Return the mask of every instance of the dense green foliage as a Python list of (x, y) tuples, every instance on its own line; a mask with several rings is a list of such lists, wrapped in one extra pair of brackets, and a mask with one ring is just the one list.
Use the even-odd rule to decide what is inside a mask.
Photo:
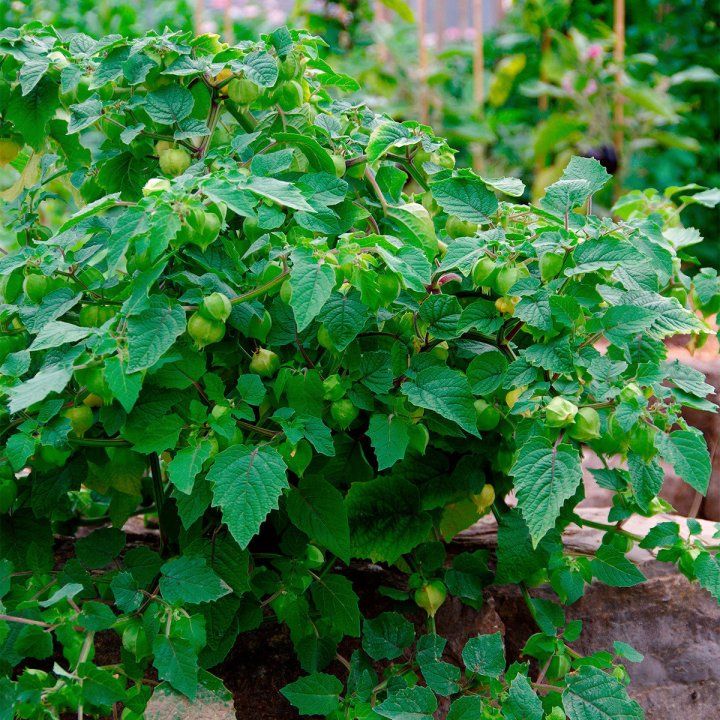
[[(684, 275), (681, 263), (698, 234), (680, 223), (682, 207), (717, 205), (718, 191), (695, 186), (628, 195), (617, 202), (615, 220), (591, 214), (592, 200), (609, 179), (597, 160), (574, 157), (536, 205), (519, 204), (523, 182), (456, 169), (447, 143), (416, 122), (397, 123), (334, 94), (359, 88), (319, 58), (319, 40), (281, 28), (258, 42), (226, 47), (213, 36), (87, 37), (34, 26), (0, 32), (2, 152), (19, 177), (5, 197), (15, 243), (1, 259), (0, 466), (0, 718), (45, 718), (68, 712), (103, 718), (114, 707), (133, 720), (164, 693), (225, 701), (227, 693), (211, 672), (243, 633), (270, 619), (286, 625), (305, 675), (282, 692), (301, 713), (337, 718), (431, 718), (441, 696), (453, 698), (449, 718), (642, 718), (642, 709), (626, 695), (624, 662), (642, 659), (626, 644), (583, 658), (572, 648), (582, 624), (566, 621), (562, 605), (576, 602), (592, 579), (624, 588), (644, 580), (626, 554), (637, 542), (720, 596), (720, 565), (698, 538), (698, 523), (662, 522), (643, 539), (622, 528), (623, 519), (661, 512), (662, 459), (698, 492), (706, 491), (711, 468), (704, 440), (679, 414), (683, 406), (714, 411), (702, 373), (666, 360), (665, 338), (684, 332), (701, 338), (710, 330), (690, 307), (716, 312), (720, 289), (714, 270)], [(448, 662), (433, 619), (448, 593), (478, 609), (489, 584), (518, 584), (538, 625), (519, 661), (507, 664), (500, 634), (472, 637), (462, 651), (463, 668)], [(593, 557), (568, 555), (560, 539), (565, 526), (588, 524), (575, 510), (583, 495), (580, 449), (587, 444), (608, 464), (593, 473), (616, 496), (602, 544)], [(344, 568), (352, 561), (390, 564), (407, 576), (403, 588), (390, 592), (398, 610), (365, 619)], [(490, 511), (498, 521), (498, 550), (447, 555), (446, 542)], [(123, 525), (135, 515), (158, 520), (159, 547), (127, 546)], [(123, 643), (117, 664), (94, 663), (96, 639), (113, 632)], [(326, 672), (344, 637), (354, 649), (339, 677)], [(73, 535), (83, 526), (68, 558), (55, 556), (54, 534)], [(428, 614), (424, 633), (403, 616), (418, 606)], [(533, 599), (528, 587), (551, 584), (556, 601)]]

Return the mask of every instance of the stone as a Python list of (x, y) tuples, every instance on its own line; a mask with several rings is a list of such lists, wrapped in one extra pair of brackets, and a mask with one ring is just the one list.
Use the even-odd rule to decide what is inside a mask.
[[(647, 720), (703, 720), (716, 716), (720, 701), (720, 606), (707, 592), (678, 573), (671, 565), (657, 561), (652, 553), (635, 547), (629, 554), (649, 580), (633, 588), (613, 588), (594, 582), (579, 601), (566, 609), (567, 619), (580, 619), (583, 623), (583, 633), (573, 648), (584, 654), (603, 649), (612, 651), (612, 641), (621, 640), (630, 644), (646, 657), (640, 664), (626, 663), (631, 678), (630, 693), (645, 708)], [(504, 626), (508, 656), (514, 658), (535, 626), (518, 589), (513, 586), (490, 588), (493, 605)], [(601, 543), (602, 531), (570, 526), (563, 537), (567, 550), (582, 553), (592, 552)], [(459, 542), (473, 546), (492, 547), (496, 542), (494, 519), (485, 519), (461, 535)], [(676, 521), (685, 529), (685, 518), (672, 515), (660, 515), (652, 518), (633, 517), (624, 526), (633, 533), (644, 535), (657, 523), (670, 520)], [(599, 522), (607, 522), (607, 510), (586, 507), (578, 512), (582, 517)], [(702, 521), (702, 539), (709, 544), (715, 544), (713, 523)], [(549, 587), (530, 590), (533, 597), (554, 598)]]

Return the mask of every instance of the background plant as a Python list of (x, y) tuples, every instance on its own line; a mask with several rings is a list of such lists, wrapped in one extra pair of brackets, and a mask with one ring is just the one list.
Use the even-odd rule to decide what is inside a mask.
[[(615, 205), (616, 220), (593, 216), (590, 205), (609, 177), (597, 160), (575, 157), (536, 205), (520, 204), (523, 182), (454, 169), (453, 151), (426, 126), (392, 121), (336, 94), (359, 86), (319, 58), (320, 42), (303, 31), (276, 30), (258, 43), (225, 46), (214, 36), (171, 34), (93, 39), (33, 25), (1, 34), (3, 149), (19, 176), (6, 207), (15, 240), (0, 260), (2, 299), (0, 546), (0, 717), (58, 717), (65, 711), (98, 718), (122, 707), (123, 718), (140, 718), (158, 693), (181, 693), (192, 699), (227, 696), (211, 672), (242, 634), (268, 620), (285, 624), (306, 675), (282, 691), (301, 713), (341, 718), (432, 716), (440, 696), (452, 699), (451, 717), (642, 718), (642, 709), (626, 695), (624, 662), (641, 659), (628, 645), (583, 658), (572, 648), (581, 624), (566, 621), (562, 606), (576, 601), (592, 579), (624, 588), (644, 581), (626, 553), (638, 542), (718, 596), (720, 570), (714, 551), (698, 539), (699, 524), (660, 523), (643, 539), (621, 527), (628, 516), (661, 512), (662, 459), (699, 492), (706, 491), (711, 467), (702, 435), (681, 419), (682, 406), (713, 410), (702, 373), (666, 360), (665, 338), (710, 331), (693, 309), (716, 312), (720, 294), (715, 271), (682, 272), (698, 233), (679, 220), (687, 205), (715, 206), (718, 192), (698, 186), (628, 195)], [(489, 584), (518, 584), (539, 627), (509, 666), (498, 633), (469, 639), (461, 668), (448, 662), (432, 619), (449, 592), (476, 609)], [(344, 568), (352, 561), (390, 564), (407, 575), (394, 611), (365, 619)], [(574, 510), (583, 495), (579, 452), (586, 443), (608, 463), (595, 477), (616, 494), (608, 526), (583, 520)], [(490, 511), (498, 520), (498, 549), (446, 557), (445, 543)], [(559, 534), (571, 523), (604, 529), (603, 543), (593, 558), (567, 555)], [(160, 545), (127, 547), (123, 525), (135, 515), (157, 519)], [(112, 664), (95, 662), (99, 634), (117, 634), (123, 648)], [(54, 534), (71, 535), (89, 525), (67, 559), (55, 557)], [(402, 614), (417, 605), (428, 614), (421, 634)], [(533, 598), (529, 589), (547, 581), (557, 596), (553, 602)], [(326, 672), (339, 656), (342, 675)], [(337, 653), (349, 637), (351, 655)]]

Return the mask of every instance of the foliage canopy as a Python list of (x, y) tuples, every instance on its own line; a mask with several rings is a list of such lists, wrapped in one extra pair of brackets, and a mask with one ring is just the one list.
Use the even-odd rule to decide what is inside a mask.
[[(582, 525), (581, 447), (624, 462), (594, 471), (600, 484), (616, 491), (610, 522), (661, 511), (662, 459), (700, 493), (706, 490), (711, 468), (704, 440), (679, 414), (683, 406), (713, 411), (702, 374), (666, 359), (665, 338), (709, 331), (690, 305), (712, 312), (720, 300), (714, 271), (685, 276), (680, 261), (695, 235), (680, 224), (678, 204), (715, 205), (719, 192), (695, 186), (626, 196), (615, 206), (616, 220), (591, 214), (592, 197), (609, 179), (598, 161), (575, 157), (535, 207), (517, 203), (523, 183), (454, 169), (452, 150), (426, 126), (394, 122), (335, 94), (358, 86), (318, 57), (318, 38), (282, 28), (256, 42), (227, 47), (214, 36), (87, 37), (33, 25), (0, 33), (2, 148), (19, 173), (6, 195), (18, 244), (0, 259), (2, 276), (0, 512), (0, 717), (57, 717), (68, 710), (102, 718), (119, 702), (125, 719), (139, 718), (162, 693), (227, 702), (227, 692), (209, 670), (222, 661), (238, 637), (270, 616), (287, 627), (305, 675), (282, 692), (301, 713), (339, 718), (431, 718), (440, 697), (452, 697), (450, 717), (563, 718), (643, 717), (640, 707), (626, 696), (623, 662), (639, 659), (629, 645), (583, 658), (571, 648), (581, 625), (566, 621), (562, 605), (575, 602), (593, 578), (623, 588), (644, 580), (625, 553), (638, 540), (719, 596), (720, 568), (691, 525), (689, 538), (674, 522), (661, 523), (644, 539), (611, 524), (594, 558), (569, 556), (560, 535), (570, 523)], [(469, 639), (459, 667), (443, 659), (445, 641), (435, 633), (434, 616), (448, 592), (476, 609), (492, 583), (520, 585), (539, 627), (523, 651), (546, 669), (534, 680), (528, 662), (507, 663), (499, 634)], [(353, 560), (395, 564), (408, 579), (391, 593), (399, 611), (364, 619), (343, 566)], [(490, 511), (499, 524), (497, 551), (447, 554), (446, 542)], [(158, 516), (159, 547), (129, 547), (122, 527), (136, 515)], [(107, 631), (122, 639), (118, 664), (93, 663), (97, 635)], [(88, 526), (67, 562), (56, 563), (53, 538)], [(342, 678), (327, 673), (341, 640), (358, 638)], [(428, 613), (428, 632), (419, 634), (403, 613), (417, 605)], [(527, 587), (549, 581), (558, 601), (533, 600)], [(162, 684), (147, 681), (153, 667)]]

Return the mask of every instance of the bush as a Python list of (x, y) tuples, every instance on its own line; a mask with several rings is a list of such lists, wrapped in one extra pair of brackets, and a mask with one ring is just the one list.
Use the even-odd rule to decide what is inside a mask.
[[(213, 36), (65, 37), (36, 26), (3, 32), (0, 108), (18, 179), (10, 193), (15, 245), (1, 260), (2, 435), (0, 561), (2, 706), (22, 718), (56, 717), (66, 710), (98, 718), (121, 706), (124, 718), (141, 718), (153, 692), (152, 667), (162, 683), (154, 692), (179, 692), (190, 698), (224, 692), (208, 670), (222, 661), (239, 635), (271, 617), (287, 626), (305, 676), (282, 691), (301, 713), (346, 718), (432, 716), (439, 696), (452, 696), (454, 718), (501, 707), (505, 717), (642, 717), (641, 708), (626, 696), (623, 660), (638, 658), (626, 645), (582, 659), (571, 647), (580, 627), (565, 621), (561, 605), (576, 601), (593, 578), (622, 587), (644, 580), (625, 553), (638, 540), (718, 595), (720, 573), (716, 559), (694, 536), (682, 540), (677, 523), (664, 523), (643, 539), (622, 529), (622, 520), (661, 511), (662, 458), (699, 492), (706, 490), (711, 468), (703, 437), (680, 417), (681, 406), (711, 409), (701, 373), (666, 359), (665, 338), (683, 332), (702, 338), (708, 327), (686, 306), (688, 293), (709, 313), (718, 304), (718, 279), (707, 270), (693, 282), (679, 270), (679, 256), (694, 234), (680, 225), (671, 197), (631, 196), (618, 204), (619, 221), (592, 216), (588, 208), (609, 177), (596, 160), (575, 158), (537, 206), (516, 205), (523, 183), (453, 169), (453, 154), (443, 140), (415, 122), (398, 124), (328, 92), (358, 87), (317, 58), (317, 39), (280, 28), (259, 43), (227, 48)], [(507, 666), (500, 635), (472, 637), (463, 650), (464, 670), (441, 659), (445, 641), (435, 634), (434, 615), (449, 593), (475, 609), (491, 583), (519, 585), (540, 627), (523, 652), (544, 668), (539, 679), (526, 661)], [(604, 459), (620, 455), (627, 466), (593, 471), (616, 496), (602, 545), (593, 559), (564, 553), (560, 534), (569, 524), (590, 525), (574, 511), (583, 494), (580, 451), (585, 442)], [(405, 587), (392, 595), (399, 611), (363, 619), (354, 587), (341, 570), (352, 560), (391, 564), (408, 575)], [(498, 518), (498, 550), (446, 555), (445, 543), (490, 511)], [(158, 519), (160, 547), (127, 547), (123, 527), (134, 515)], [(121, 664), (94, 664), (96, 634), (110, 632), (122, 639)], [(346, 636), (354, 643), (347, 678), (323, 673)], [(53, 535), (73, 535), (87, 524), (70, 558), (55, 558)], [(427, 632), (419, 635), (403, 614), (416, 605), (427, 612)], [(532, 600), (527, 588), (549, 581), (558, 602)], [(713, 192), (699, 192), (695, 201), (711, 205)]]

